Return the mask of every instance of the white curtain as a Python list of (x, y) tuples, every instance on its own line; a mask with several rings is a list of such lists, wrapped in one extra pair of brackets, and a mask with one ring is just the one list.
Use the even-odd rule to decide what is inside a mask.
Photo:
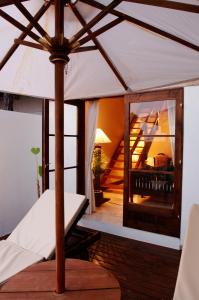
[(90, 214), (95, 211), (95, 198), (94, 193), (93, 178), (93, 174), (91, 168), (92, 156), (94, 148), (95, 135), (97, 124), (98, 113), (99, 105), (99, 101), (86, 101), (85, 125), (85, 187), (86, 195), (89, 200), (89, 207), (87, 211)]
[[(168, 117), (169, 125), (170, 135), (175, 135), (175, 110), (176, 112), (175, 105), (175, 101), (173, 100), (168, 100), (167, 103), (168, 113)], [(170, 139), (171, 144), (172, 158), (173, 166), (175, 163), (175, 139), (176, 138), (172, 137)]]

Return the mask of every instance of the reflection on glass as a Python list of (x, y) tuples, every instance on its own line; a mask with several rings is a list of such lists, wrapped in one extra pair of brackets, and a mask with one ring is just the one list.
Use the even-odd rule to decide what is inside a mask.
[(171, 100), (166, 101), (157, 101), (153, 102), (131, 103), (130, 106), (130, 120), (131, 120), (129, 136), (130, 158), (131, 163), (130, 170), (130, 197), (129, 201), (133, 204), (138, 204), (153, 207), (167, 207), (172, 208), (173, 206), (175, 157), (175, 101)]
[(175, 135), (175, 100), (169, 100), (165, 101), (144, 102), (140, 103), (130, 103), (130, 116), (131, 122), (130, 131), (131, 136), (137, 136), (137, 134), (148, 135)]

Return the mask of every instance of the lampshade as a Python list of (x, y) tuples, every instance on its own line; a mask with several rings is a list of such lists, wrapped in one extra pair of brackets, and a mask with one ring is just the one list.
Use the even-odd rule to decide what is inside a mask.
[(95, 140), (95, 144), (110, 143), (111, 141), (108, 137), (104, 132), (102, 129), (98, 128), (96, 130)]

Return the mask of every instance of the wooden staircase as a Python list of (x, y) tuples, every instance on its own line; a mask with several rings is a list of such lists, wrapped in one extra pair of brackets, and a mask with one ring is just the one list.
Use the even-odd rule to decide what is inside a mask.
[[(150, 148), (152, 141), (146, 143), (144, 137), (146, 135), (154, 135), (157, 129), (158, 119), (158, 112), (154, 113), (153, 110), (150, 114), (146, 114), (139, 117), (135, 115), (132, 119), (130, 127), (130, 151), (132, 159), (131, 164), (132, 162), (131, 168), (137, 169), (141, 167), (143, 162), (147, 157), (148, 152)], [(101, 182), (101, 186), (108, 192), (123, 193), (124, 169), (124, 137), (120, 142), (108, 166), (107, 170), (103, 176)]]

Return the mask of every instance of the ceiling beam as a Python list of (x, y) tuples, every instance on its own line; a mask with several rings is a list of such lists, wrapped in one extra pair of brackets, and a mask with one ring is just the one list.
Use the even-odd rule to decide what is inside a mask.
[[(117, 10), (111, 8), (110, 13), (115, 16), (120, 17), (129, 22), (147, 30), (157, 34), (170, 40), (187, 47), (198, 52), (199, 52), (199, 46), (196, 45), (187, 41), (172, 34), (158, 28), (142, 21), (132, 17)], [(99, 9), (103, 9), (105, 6), (102, 4), (94, 0), (81, 0), (81, 2), (85, 3)]]
[[(0, 7), (4, 7), (9, 5), (13, 5), (13, 0), (0, 0)], [(24, 2), (29, 0), (20, 0), (20, 2)]]
[[(10, 48), (0, 63), (0, 70), (4, 67), (7, 62), (17, 49), (19, 46), (19, 44), (15, 44), (15, 42)], [(51, 4), (51, 1), (47, 2), (44, 2), (44, 3), (37, 13), (35, 14), (34, 18), (37, 22), (40, 19), (47, 10)], [(19, 35), (18, 39), (23, 40), (28, 35), (26, 34), (28, 33), (24, 32)], [(32, 30), (33, 26), (31, 23), (25, 28), (27, 28), (27, 32), (28, 31)]]
[(78, 32), (70, 39), (70, 42), (75, 42), (80, 38), (86, 33), (88, 29), (90, 29), (94, 26), (103, 18), (107, 15), (108, 15), (110, 11), (122, 2), (124, 0), (113, 0), (110, 4), (106, 6), (104, 4), (101, 12), (99, 13), (88, 23)]
[(46, 39), (49, 44), (51, 44), (51, 39), (49, 35), (48, 34), (34, 18), (24, 6), (20, 1), (21, 0), (13, 0), (13, 2), (18, 9), (25, 17), (41, 35), (42, 37)]
[[(93, 33), (91, 29), (87, 29), (86, 31), (88, 35), (88, 36), (93, 42), (98, 49), (101, 54), (119, 81), (125, 90), (129, 89), (128, 88), (127, 84), (125, 82), (120, 73), (114, 65), (103, 47), (96, 37), (93, 36)], [(87, 24), (83, 17), (76, 7), (71, 5), (70, 6), (71, 8), (76, 17), (79, 21), (81, 25), (85, 28)], [(121, 22), (120, 18), (118, 18), (120, 21)]]
[(181, 11), (194, 13), (198, 14), (199, 12), (199, 5), (197, 5), (182, 3), (173, 1), (163, 0), (128, 0), (124, 0), (124, 1), (132, 3), (142, 4), (146, 5), (159, 7), (163, 8), (167, 8), (169, 9)]

